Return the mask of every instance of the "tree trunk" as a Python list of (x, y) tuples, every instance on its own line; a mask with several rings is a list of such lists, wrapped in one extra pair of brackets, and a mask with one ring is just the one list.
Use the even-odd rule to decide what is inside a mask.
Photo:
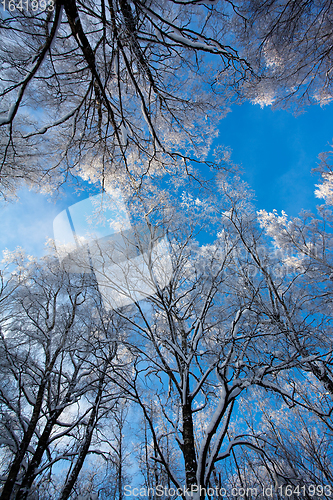
[(48, 445), (50, 435), (55, 424), (63, 409), (58, 409), (57, 411), (53, 412), (51, 418), (47, 422), (44, 428), (43, 432), (39, 438), (37, 447), (32, 459), (29, 465), (26, 473), (22, 481), (21, 485), (17, 494), (15, 500), (25, 500), (29, 493), (32, 484), (36, 476), (36, 471), (40, 464), (43, 455)]
[(20, 470), (21, 464), (23, 460), (37, 425), (44, 396), (45, 386), (46, 388), (46, 381), (40, 385), (34, 408), (28, 427), (25, 432), (19, 448), (12, 463), (8, 476), (1, 493), (0, 500), (9, 500), (12, 494), (15, 483)]
[(185, 464), (186, 480), (186, 487), (189, 488), (193, 485), (197, 485), (197, 480), (196, 476), (197, 468), (197, 463), (195, 451), (195, 446), (192, 414), (191, 403), (187, 403), (182, 406), (183, 424), (183, 452)]
[(87, 426), (84, 440), (81, 447), (74, 467), (69, 477), (68, 478), (60, 496), (59, 500), (67, 500), (69, 497), (84, 463), (86, 457), (88, 453), (91, 442), (92, 437), (96, 424), (96, 417), (98, 413), (99, 405), (102, 397), (103, 391), (103, 387), (105, 378), (106, 366), (104, 366), (101, 377), (99, 381), (98, 390), (92, 409)]
[(92, 437), (95, 426), (94, 420), (95, 420), (97, 409), (94, 407), (90, 416), (85, 438), (80, 450), (77, 460), (73, 469), (63, 489), (59, 500), (67, 500), (71, 493), (75, 483), (81, 470), (90, 447)]

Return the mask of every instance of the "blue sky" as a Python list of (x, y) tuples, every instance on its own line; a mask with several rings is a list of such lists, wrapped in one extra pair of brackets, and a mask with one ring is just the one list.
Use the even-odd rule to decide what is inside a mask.
[(217, 142), (233, 149), (232, 157), (234, 162), (242, 165), (245, 179), (256, 193), (256, 206), (261, 209), (284, 211), (290, 216), (296, 216), (302, 208), (314, 211), (317, 205), (321, 203), (314, 195), (314, 186), (319, 180), (318, 175), (311, 174), (311, 170), (317, 166), (319, 153), (328, 150), (333, 141), (333, 104), (324, 107), (316, 106), (311, 106), (301, 115), (295, 116), (284, 110), (273, 110), (268, 106), (263, 108), (248, 103), (241, 106), (235, 106), (221, 123), (219, 137)]
[[(318, 176), (311, 174), (311, 170), (317, 166), (319, 153), (328, 149), (333, 140), (333, 104), (324, 107), (314, 106), (307, 108), (305, 113), (296, 117), (287, 111), (277, 110), (248, 103), (241, 106), (235, 106), (229, 114), (221, 121), (219, 136), (214, 144), (221, 144), (233, 149), (232, 157), (235, 162), (242, 165), (245, 179), (256, 193), (256, 202), (257, 208), (269, 210), (285, 210), (288, 215), (296, 216), (302, 208), (313, 210), (321, 202), (314, 197), (314, 186), (318, 181)], [(20, 200), (0, 207), (0, 250), (7, 248), (12, 251), (18, 246), (23, 247), (29, 254), (42, 256), (46, 238), (53, 236), (53, 220), (59, 212), (83, 197), (72, 192), (54, 203), (47, 197), (25, 189), (19, 192)]]

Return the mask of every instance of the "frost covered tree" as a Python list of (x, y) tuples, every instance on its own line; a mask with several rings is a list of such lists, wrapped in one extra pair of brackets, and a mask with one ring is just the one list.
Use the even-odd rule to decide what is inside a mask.
[[(296, 418), (305, 420), (302, 432), (318, 421), (329, 437), (331, 430), (332, 395), (331, 252), (331, 180), (329, 171), (323, 172), (323, 183), (318, 186), (318, 195), (325, 195), (327, 202), (316, 216), (309, 214), (289, 220), (286, 214), (255, 212), (248, 187), (237, 174), (219, 171), (213, 184), (207, 183), (194, 189), (189, 182), (185, 188), (162, 189), (160, 185), (145, 182), (141, 190), (127, 199), (127, 206), (132, 215), (132, 230), (123, 230), (119, 236), (89, 244), (95, 273), (69, 273), (64, 258), (62, 267), (52, 259), (40, 264), (20, 265), (2, 289), (2, 354), (4, 380), (1, 399), (5, 415), (15, 420), (12, 426), (2, 424), (8, 438), (3, 444), (13, 458), (3, 465), (8, 478), (5, 487), (22, 499), (47, 476), (56, 482), (56, 462), (67, 464), (66, 480), (58, 492), (62, 499), (81, 494), (80, 471), (94, 453), (116, 461), (117, 491), (108, 490), (103, 481), (99, 482), (101, 495), (121, 496), (123, 453), (132, 440), (127, 434), (122, 442), (122, 429), (126, 429), (120, 407), (113, 424), (121, 436), (108, 438), (113, 426), (108, 423), (116, 397), (126, 398), (129, 415), (137, 415), (136, 436), (143, 436), (137, 447), (146, 490), (160, 486), (182, 490), (181, 497), (186, 498), (185, 488), (192, 490), (193, 498), (203, 500), (206, 490), (216, 499), (226, 476), (231, 486), (247, 485), (244, 476), (254, 462), (261, 465), (255, 484), (266, 484), (271, 477), (276, 487), (300, 470), (301, 443), (291, 437), (277, 458), (274, 454), (284, 427), (279, 406), (286, 413), (285, 424), (291, 427)], [(312, 468), (304, 472), (303, 478), (328, 478), (330, 450), (328, 446)], [(316, 434), (312, 434), (304, 449), (309, 464)], [(273, 409), (267, 416), (261, 406), (259, 397)], [(29, 439), (24, 439), (26, 426), (30, 430)], [(257, 429), (260, 421), (266, 427)], [(293, 468), (287, 462), (294, 459)]]
[(259, 388), (251, 389), (246, 398), (242, 398), (242, 403), (236, 420), (230, 428), (230, 434), (236, 433), (239, 427), (251, 437), (256, 444), (258, 451), (244, 446), (236, 449), (219, 469), (220, 480), (229, 491), (233, 488), (242, 488), (252, 493), (257, 492), (252, 498), (260, 498), (263, 490), (269, 492), (267, 495), (278, 499), (283, 498), (287, 487), (288, 495), (294, 493), (295, 498), (300, 495), (306, 498), (327, 498), (331, 497), (332, 467), (332, 397), (314, 376), (305, 372), (294, 374), (292, 385), (288, 379), (281, 380), (281, 388), (295, 394), (294, 402), (268, 393)]
[[(0, 352), (1, 378), (0, 400), (1, 410), (1, 475), (3, 483), (0, 499), (25, 499), (34, 492), (44, 498), (58, 498), (64, 500), (70, 497), (84, 464), (94, 456), (108, 462), (112, 453), (108, 439), (112, 442), (112, 432), (106, 424), (116, 411), (120, 392), (110, 381), (108, 376), (116, 357), (117, 345), (116, 333), (119, 329), (113, 321), (112, 315), (102, 316), (90, 277), (82, 275), (71, 276), (59, 266), (58, 259), (50, 256), (39, 262), (25, 261), (22, 255), (6, 256), (12, 272), (2, 273), (1, 336)], [(63, 476), (60, 481), (59, 473), (61, 469)]]
[[(239, 407), (254, 387), (259, 387), (268, 393), (276, 393), (292, 402), (296, 399), (292, 386), (286, 388), (280, 383), (282, 375), (291, 377), (297, 369), (311, 370), (321, 378), (321, 366), (329, 369), (330, 360), (323, 362), (323, 356), (330, 355), (330, 330), (323, 331), (324, 321), (312, 322), (307, 315), (306, 306), (295, 292), (296, 307), (292, 310), (293, 295), (289, 291), (296, 279), (294, 269), (287, 265), (279, 254), (270, 257), (271, 244), (258, 222), (256, 213), (248, 200), (248, 188), (238, 177), (229, 179), (221, 175), (218, 181), (219, 195), (205, 192), (206, 188), (197, 196), (184, 192), (177, 203), (177, 195), (170, 202), (165, 198), (164, 204), (159, 200), (149, 204), (146, 198), (142, 204), (143, 217), (153, 238), (153, 228), (158, 226), (169, 238), (172, 269), (168, 283), (162, 288), (154, 277), (154, 259), (151, 250), (147, 252), (147, 264), (156, 291), (144, 301), (138, 301), (127, 309), (118, 309), (117, 313), (127, 324), (126, 346), (132, 355), (133, 373), (131, 380), (118, 372), (118, 380), (126, 393), (141, 409), (148, 428), (146, 449), (150, 449), (150, 460), (146, 460), (146, 469), (154, 470), (154, 464), (162, 468), (175, 489), (191, 488), (195, 498), (205, 498), (204, 489), (199, 496), (198, 489), (218, 486), (219, 464), (241, 446), (262, 452), (254, 437), (239, 426), (234, 434), (230, 432)], [(290, 308), (294, 314), (293, 320), (299, 329), (295, 333), (287, 324), (282, 325), (284, 313), (288, 318)], [(211, 242), (199, 245), (198, 239), (203, 231), (211, 233)], [(278, 300), (282, 294), (288, 307), (287, 312)], [(170, 447), (179, 451), (168, 458)]]
[[(313, 485), (331, 485), (331, 460), (333, 391), (332, 310), (331, 306), (332, 286), (331, 280), (332, 256), (332, 189), (329, 154), (325, 154), (319, 169), (322, 175), (322, 182), (316, 186), (316, 196), (325, 200), (325, 204), (317, 207), (317, 214), (302, 212), (299, 217), (289, 217), (284, 213), (260, 211), (245, 219), (233, 197), (230, 201), (229, 210), (224, 214), (229, 224), (229, 237), (238, 238), (245, 251), (239, 253), (238, 259), (242, 262), (249, 258), (247, 267), (239, 273), (243, 284), (243, 294), (252, 299), (251, 308), (256, 309), (261, 327), (276, 333), (276, 342), (272, 355), (291, 363), (290, 368), (277, 376), (279, 398), (273, 397), (258, 388), (250, 390), (241, 415), (232, 430), (243, 429), (254, 439), (260, 452), (243, 448), (230, 458), (229, 470), (225, 465), (223, 472), (224, 482), (242, 487), (258, 486), (259, 490), (274, 484), (276, 489), (287, 484), (306, 488), (308, 496), (330, 496), (330, 486), (325, 489), (313, 489)], [(225, 193), (230, 192), (230, 186), (224, 185)]]
[[(332, 420), (331, 416), (332, 404), (332, 397), (326, 393), (325, 388), (311, 375), (303, 373), (303, 377), (298, 377), (296, 389), (302, 397), (298, 400), (303, 404), (291, 405), (286, 401), (266, 395), (261, 391), (254, 391), (253, 395), (244, 406), (244, 412), (239, 419), (248, 426), (248, 431), (254, 438), (262, 453), (255, 453), (250, 450), (243, 448), (242, 453), (236, 452), (238, 462), (243, 467), (241, 479), (257, 486), (259, 491), (273, 483), (277, 488), (282, 485), (292, 485), (307, 488), (311, 485), (331, 485), (332, 479)], [(318, 498), (322, 495), (329, 499), (329, 487), (321, 493), (320, 488), (312, 491), (312, 495)], [(258, 401), (257, 405), (253, 405), (253, 400)], [(286, 388), (289, 381), (285, 381)]]
[(254, 71), (259, 78), (254, 87), (250, 85), (250, 97), (262, 105), (275, 103), (277, 105), (286, 107), (292, 105), (297, 108), (309, 104), (318, 104), (323, 105), (332, 101), (333, 94), (332, 83), (332, 27), (333, 15), (331, 1), (314, 0), (310, 2), (306, 0), (297, 1), (281, 0), (255, 1), (248, 0), (237, 2), (237, 11), (239, 15), (234, 17), (238, 41), (245, 51), (241, 54), (249, 60)]
[[(322, 183), (316, 186), (316, 197), (325, 199), (325, 204), (317, 207), (318, 211), (316, 215), (311, 213), (303, 212), (297, 217), (290, 218), (283, 212), (281, 216), (274, 212), (269, 214), (265, 211), (259, 211), (259, 221), (263, 229), (272, 239), (276, 249), (282, 257), (282, 264), (293, 270), (293, 280), (286, 289), (287, 284), (281, 284), (280, 290), (274, 290), (270, 314), (272, 318), (274, 313), (273, 300), (276, 304), (277, 324), (280, 330), (284, 329), (297, 352), (309, 360), (305, 365), (325, 387), (328, 392), (333, 396), (332, 335), (332, 309), (331, 305), (332, 285), (332, 193), (331, 174), (326, 165), (326, 171), (322, 171)], [(320, 353), (320, 360), (312, 361), (311, 356), (315, 356)]]
[(225, 115), (229, 102), (246, 98), (268, 105), (277, 98), (284, 99), (291, 93), (301, 99), (302, 93), (321, 103), (329, 101), (331, 93), (331, 31), (332, 15), (330, 2), (252, 1), (208, 0), (204, 1), (190, 0), (117, 0), (111, 1), (42, 0), (35, 11), (13, 8), (14, 2), (5, 1), (5, 10), (1, 8), (1, 74), (0, 87), (1, 109), (0, 121), (1, 141), (1, 192), (5, 197), (25, 181), (49, 191), (73, 177), (80, 176), (103, 185), (111, 178), (126, 178), (137, 189), (143, 176), (163, 174), (192, 174), (195, 162), (205, 160), (208, 147), (214, 138), (217, 122)]
[(34, 12), (16, 10), (2, 12), (1, 28), (1, 143), (2, 147), (1, 174), (2, 192), (11, 191), (22, 179), (39, 184), (46, 190), (65, 181), (71, 174), (102, 183), (111, 175), (121, 176), (126, 172), (135, 187), (145, 173), (186, 171), (190, 157), (204, 159), (206, 146), (212, 141), (214, 121), (224, 115), (229, 97), (218, 91), (221, 78), (232, 86), (246, 77), (250, 67), (229, 44), (229, 2), (127, 1), (91, 1), (45, 1), (45, 9)]

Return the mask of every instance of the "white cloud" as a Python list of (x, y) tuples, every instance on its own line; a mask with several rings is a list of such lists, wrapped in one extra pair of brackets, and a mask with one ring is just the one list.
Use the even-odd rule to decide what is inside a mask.
[(0, 206), (0, 249), (1, 253), (6, 248), (11, 251), (18, 247), (22, 247), (29, 254), (40, 256), (45, 252), (45, 243), (47, 238), (53, 237), (53, 220), (59, 211), (56, 204), (49, 202), (47, 197), (41, 194), (24, 189), (19, 192), (19, 200)]

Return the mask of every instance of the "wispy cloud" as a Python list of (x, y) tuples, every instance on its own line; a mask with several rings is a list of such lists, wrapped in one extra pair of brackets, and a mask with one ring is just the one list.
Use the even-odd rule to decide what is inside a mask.
[(6, 248), (11, 251), (18, 247), (22, 247), (30, 255), (40, 256), (44, 253), (46, 239), (53, 237), (53, 219), (59, 213), (59, 209), (55, 203), (49, 201), (47, 196), (25, 189), (19, 192), (19, 200), (0, 206), (0, 249), (1, 253)]

